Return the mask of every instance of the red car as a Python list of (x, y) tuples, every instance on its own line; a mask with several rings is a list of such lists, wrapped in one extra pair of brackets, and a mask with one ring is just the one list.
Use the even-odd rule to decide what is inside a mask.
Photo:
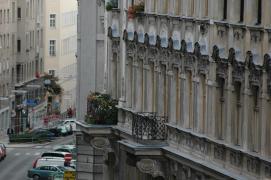
[(6, 152), (6, 148), (4, 144), (0, 143), (0, 159), (2, 160), (6, 157), (7, 153)]

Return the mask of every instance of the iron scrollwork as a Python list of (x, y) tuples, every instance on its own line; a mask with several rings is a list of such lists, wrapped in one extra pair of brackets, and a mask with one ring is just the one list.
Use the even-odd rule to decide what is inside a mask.
[(146, 112), (142, 113), (135, 113), (133, 114), (132, 125), (132, 132), (133, 136), (137, 139), (144, 140), (162, 140), (166, 139), (166, 126), (165, 124), (167, 120), (167, 118), (163, 116), (158, 116), (154, 113), (149, 113)]

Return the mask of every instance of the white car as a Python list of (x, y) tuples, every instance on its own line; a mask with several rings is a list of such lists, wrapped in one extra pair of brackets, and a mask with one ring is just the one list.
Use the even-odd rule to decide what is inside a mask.
[(75, 169), (76, 167), (76, 161), (74, 160), (68, 161), (70, 162), (65, 161), (65, 159), (64, 158), (50, 157), (46, 157), (42, 158), (39, 158), (36, 163), (36, 167), (47, 166), (53, 165), (65, 167), (71, 167)]
[(73, 132), (74, 131), (76, 130), (76, 119), (72, 118), (74, 119), (67, 119), (63, 121), (63, 125), (65, 125), (70, 131), (71, 127)]

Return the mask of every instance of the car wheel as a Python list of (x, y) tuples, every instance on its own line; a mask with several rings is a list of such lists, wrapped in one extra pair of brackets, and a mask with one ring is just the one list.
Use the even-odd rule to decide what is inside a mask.
[(41, 178), (37, 175), (34, 175), (33, 178), (33, 180), (39, 180)]

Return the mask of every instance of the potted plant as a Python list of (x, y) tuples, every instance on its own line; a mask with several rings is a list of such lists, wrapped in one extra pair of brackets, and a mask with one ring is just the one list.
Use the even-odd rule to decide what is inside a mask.
[(113, 5), (111, 1), (109, 2), (107, 2), (106, 6), (106, 10), (109, 11), (111, 11), (113, 9)]
[(116, 124), (117, 122), (117, 113), (118, 111), (116, 107), (115, 106), (117, 105), (117, 101), (112, 99), (109, 95), (105, 94), (95, 93), (91, 93), (88, 97), (87, 111), (87, 115), (85, 117), (85, 121), (90, 124), (96, 124), (109, 125)]
[(128, 17), (129, 19), (133, 19), (135, 16), (136, 10), (135, 12), (134, 6), (130, 6), (128, 9)]
[(139, 4), (134, 5), (135, 12), (137, 13), (144, 12), (144, 2), (140, 2)]
[(136, 13), (139, 13), (144, 12), (144, 2), (140, 2), (139, 4), (135, 4), (135, 5), (129, 7), (128, 10), (128, 17), (129, 19), (133, 19), (134, 18)]

